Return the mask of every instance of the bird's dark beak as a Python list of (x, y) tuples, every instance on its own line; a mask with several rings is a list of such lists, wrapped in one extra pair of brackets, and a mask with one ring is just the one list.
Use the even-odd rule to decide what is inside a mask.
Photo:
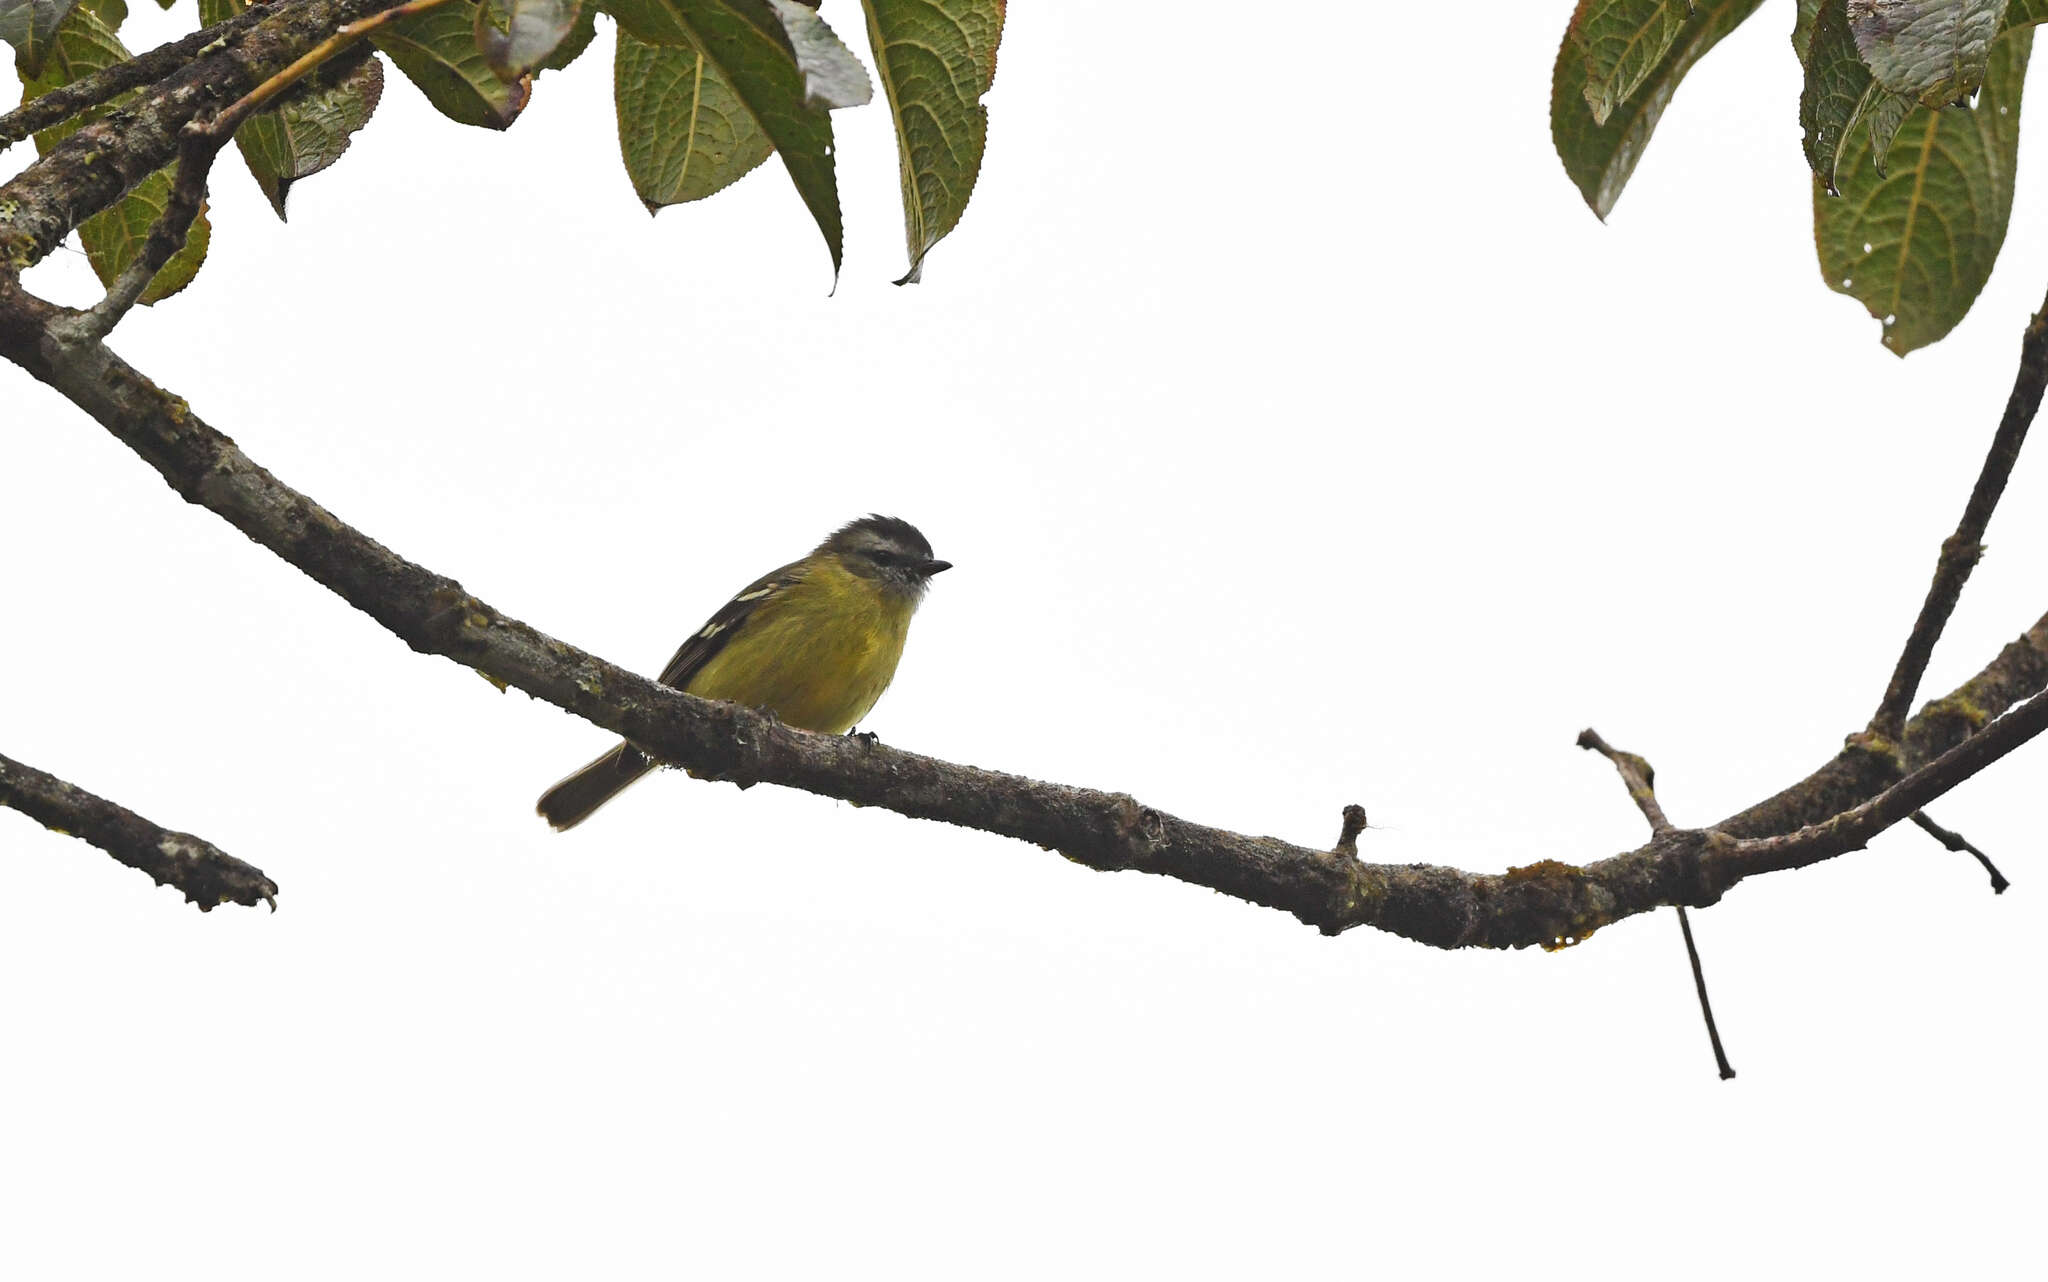
[(944, 560), (930, 559), (921, 563), (919, 567), (921, 573), (926, 577), (930, 577), (953, 567), (952, 563)]

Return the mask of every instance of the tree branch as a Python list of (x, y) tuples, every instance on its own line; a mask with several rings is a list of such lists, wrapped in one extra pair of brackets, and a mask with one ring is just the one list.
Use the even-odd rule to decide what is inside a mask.
[(204, 912), (220, 904), (269, 904), (274, 912), (278, 887), (258, 869), (219, 850), (209, 842), (189, 834), (167, 830), (114, 803), (10, 758), (0, 755), (0, 805), (16, 809), (54, 831), (81, 838), (129, 866), (150, 875), (158, 884), (174, 886)]
[[(0, 352), (67, 397), (157, 470), (182, 497), (215, 513), (361, 610), (417, 650), (448, 657), (630, 739), (663, 762), (738, 783), (767, 782), (1029, 841), (1096, 869), (1134, 869), (1173, 877), (1286, 912), (1329, 934), (1367, 925), (1439, 947), (1514, 947), (1555, 942), (1661, 906), (1709, 904), (1745, 876), (1819, 861), (1853, 848), (2032, 736), (2048, 700), (1993, 718), (2048, 686), (2048, 616), (1950, 698), (1968, 698), (1982, 731), (1929, 709), (1884, 753), (1855, 742), (1806, 780), (1711, 830), (1668, 829), (1638, 849), (1580, 867), (1547, 860), (1495, 876), (1436, 866), (1369, 864), (1338, 853), (1196, 825), (1140, 804), (1128, 795), (1070, 787), (949, 763), (862, 740), (797, 731), (756, 710), (698, 699), (604, 661), (500, 613), (447, 579), (397, 556), (255, 464), (231, 441), (98, 342), (63, 345), (51, 331), (75, 314), (29, 294), (0, 272)], [(1922, 766), (1887, 790), (1901, 763)], [(1788, 837), (1741, 838), (1805, 826)], [(1915, 745), (1944, 745), (1917, 762)]]
[(269, 13), (261, 7), (248, 9), (228, 20), (124, 61), (40, 96), (0, 116), (0, 152), (37, 133), (136, 88), (156, 83), (219, 43), (229, 42)]
[(1959, 600), (1963, 587), (1983, 552), (1982, 540), (2048, 385), (2048, 299), (2032, 318), (2024, 334), (2018, 371), (2001, 421), (1957, 529), (1942, 545), (1934, 577), (1880, 704), (1868, 726), (1868, 734), (1882, 740), (1897, 740), (1936, 643)]

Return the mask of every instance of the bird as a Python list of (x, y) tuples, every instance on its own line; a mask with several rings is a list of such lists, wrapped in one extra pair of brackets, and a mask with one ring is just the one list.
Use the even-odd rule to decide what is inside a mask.
[[(929, 542), (915, 526), (898, 518), (871, 514), (840, 527), (803, 558), (760, 577), (736, 594), (676, 651), (657, 680), (693, 695), (765, 709), (791, 727), (832, 734), (847, 733), (867, 715), (894, 677), (912, 618), (934, 576), (952, 565), (934, 557)], [(635, 745), (625, 741), (547, 789), (535, 809), (557, 832), (573, 827), (655, 767)]]

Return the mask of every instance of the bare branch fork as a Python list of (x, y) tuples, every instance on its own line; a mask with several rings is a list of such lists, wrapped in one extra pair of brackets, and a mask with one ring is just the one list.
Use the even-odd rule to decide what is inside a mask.
[[(447, 578), (404, 560), (275, 477), (105, 346), (92, 315), (57, 307), (21, 289), (18, 272), (47, 254), (71, 228), (180, 155), (186, 125), (252, 95), (357, 21), (393, 7), (385, 0), (282, 0), (231, 45), (206, 54), (84, 129), (0, 189), (0, 352), (72, 401), (153, 466), (182, 497), (214, 512), (423, 652), (444, 655), (635, 741), (661, 761), (740, 783), (769, 782), (1028, 841), (1098, 869), (1135, 869), (1176, 878), (1287, 912), (1329, 934), (1367, 925), (1439, 947), (1551, 945), (1660, 906), (1706, 906), (1747, 876), (1809, 865), (1857, 848), (2048, 728), (2048, 615), (2008, 646), (1964, 686), (1885, 735), (1861, 734), (1809, 777), (1708, 829), (1661, 828), (1640, 848), (1578, 867), (1548, 860), (1496, 874), (1359, 861), (1348, 817), (1346, 850), (1324, 850), (1192, 824), (1115, 793), (1057, 785), (936, 760), (870, 742), (793, 730), (754, 710), (698, 700), (604, 661), (498, 612)], [(2026, 391), (2029, 363), (2043, 365), (2041, 321), (2035, 321), (2009, 416), (2032, 417), (2041, 380)], [(1949, 608), (1939, 607), (1927, 632), (1930, 649)]]
[[(1933, 581), (1878, 708), (1864, 736), (1873, 743), (1894, 740), (1903, 732), (1907, 712), (1937, 642), (1983, 549), (1982, 540), (2048, 382), (2048, 303), (2028, 324), (2014, 387), (1956, 532), (1944, 542)], [(1614, 765), (1655, 835), (1671, 827), (1654, 793), (1654, 772), (1645, 758), (1615, 749), (1590, 728), (1581, 733), (1578, 746), (1601, 753)], [(1686, 906), (1676, 907), (1701, 1009), (1721, 1078), (1736, 1076), (1720, 1040)], [(1989, 874), (1994, 892), (2002, 894), (2009, 883), (1985, 853), (1959, 835), (1937, 824), (1923, 812), (1915, 811), (1909, 818), (1950, 850), (1971, 853)]]
[[(1916, 695), (1935, 645), (1960, 599), (1963, 588), (1984, 551), (1983, 539), (2048, 385), (2048, 299), (2032, 318), (2024, 333), (2015, 381), (1999, 424), (1957, 528), (1942, 545), (1932, 583), (1866, 733), (1876, 743), (1895, 741), (1904, 733), (1908, 708)], [(1987, 872), (1994, 893), (2002, 894), (2010, 884), (1985, 852), (1924, 814), (1915, 813), (1911, 820), (1950, 851), (1970, 853)], [(1952, 711), (1969, 716), (1967, 704)]]

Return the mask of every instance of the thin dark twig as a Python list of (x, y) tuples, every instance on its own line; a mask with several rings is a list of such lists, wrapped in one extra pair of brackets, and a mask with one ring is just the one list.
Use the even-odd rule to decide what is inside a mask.
[(1939, 825), (1921, 810), (1910, 817), (1913, 822), (1952, 852), (1967, 852), (1976, 859), (1988, 874), (1994, 894), (2003, 894), (2010, 884), (1986, 853), (1955, 832)]
[(268, 13), (257, 5), (225, 21), (124, 61), (40, 96), (0, 117), (0, 152), (34, 134), (135, 89), (155, 83), (216, 46), (229, 42)]
[(0, 756), (0, 804), (18, 810), (53, 830), (82, 839), (161, 883), (173, 886), (204, 911), (228, 902), (249, 906), (267, 902), (274, 912), (278, 887), (258, 869), (225, 853), (201, 838), (165, 829), (110, 801), (5, 756)]
[(1942, 544), (1934, 577), (1880, 704), (1869, 724), (1869, 732), (1889, 743), (1898, 740), (1934, 647), (1956, 605), (1967, 580), (1983, 552), (1982, 540), (2048, 385), (2048, 299), (2033, 317), (2024, 334), (2019, 365), (2003, 416), (1956, 531)]
[[(1656, 835), (1667, 833), (1672, 827), (1654, 793), (1654, 770), (1644, 757), (1616, 749), (1590, 727), (1577, 738), (1577, 746), (1600, 753), (1614, 765), (1633, 799)], [(1721, 1078), (1726, 1081), (1735, 1075), (1723, 1050), (1686, 908), (1683, 904), (1675, 906), (1694, 979), (1700, 1010), (1708, 1032)]]
[(1699, 957), (1686, 908), (1681, 905), (1676, 908), (1696, 988), (1698, 999), (1721, 1080), (1733, 1079), (1736, 1074), (1725, 1053), (1710, 1003)]

